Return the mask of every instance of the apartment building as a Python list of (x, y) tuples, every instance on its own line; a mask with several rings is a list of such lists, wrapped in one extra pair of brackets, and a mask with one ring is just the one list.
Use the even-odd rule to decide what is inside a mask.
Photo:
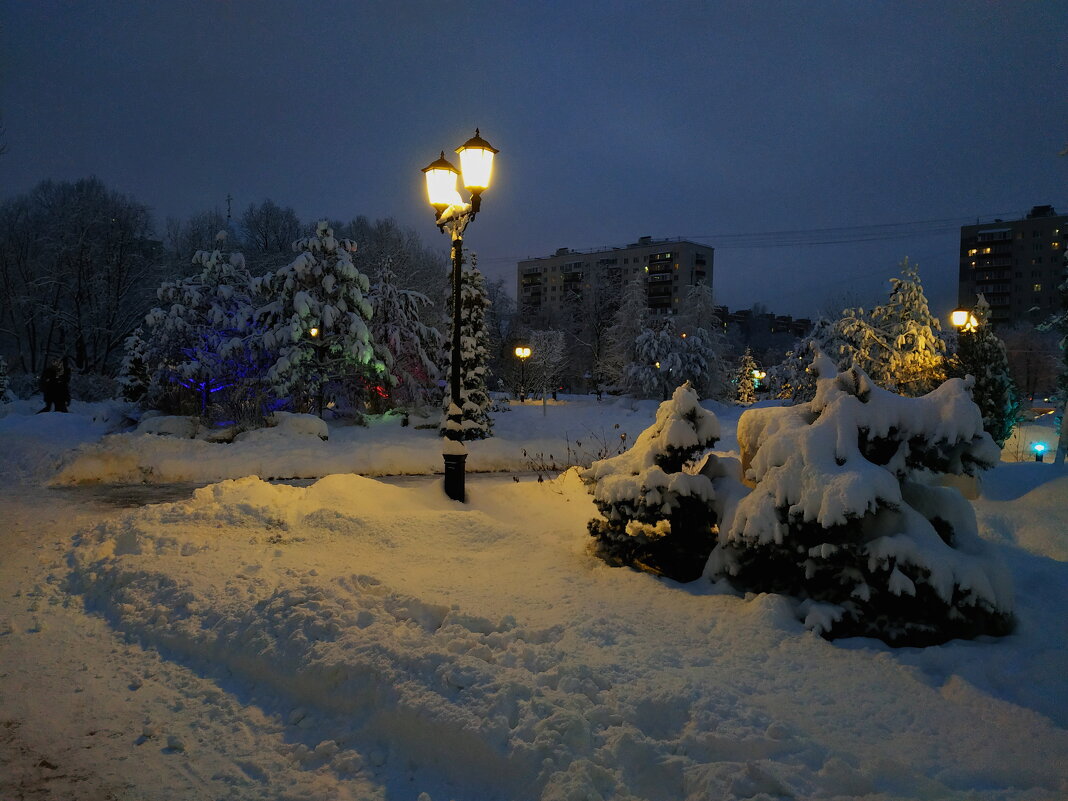
[(999, 327), (1042, 322), (1060, 307), (1057, 287), (1065, 278), (1064, 260), (1068, 230), (1068, 215), (1058, 215), (1051, 205), (1034, 206), (1024, 219), (970, 225), (961, 227), (958, 302), (961, 308), (973, 307), (977, 293), (982, 293), (991, 307), (991, 321)]
[(549, 325), (562, 316), (575, 314), (575, 302), (588, 293), (600, 291), (605, 286), (623, 286), (640, 276), (645, 284), (648, 307), (653, 315), (675, 314), (690, 287), (697, 284), (712, 285), (714, 248), (685, 240), (643, 237), (626, 246), (584, 251), (561, 248), (552, 255), (520, 261), (517, 268), (517, 298), (522, 323), (529, 326)]

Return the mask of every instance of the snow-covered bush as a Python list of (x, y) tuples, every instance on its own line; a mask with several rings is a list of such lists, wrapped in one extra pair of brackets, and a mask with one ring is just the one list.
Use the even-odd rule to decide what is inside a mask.
[(683, 582), (699, 578), (716, 539), (713, 528), (717, 521), (714, 480), (724, 476), (716, 457), (707, 458), (701, 471), (687, 472), (684, 468), (717, 441), (721, 430), (716, 415), (702, 408), (689, 381), (675, 390), (671, 398), (659, 405), (654, 424), (637, 437), (633, 446), (622, 454), (592, 463), (581, 475), (604, 519), (591, 519), (587, 527), (596, 540), (598, 553), (609, 562), (645, 568)]
[(950, 379), (925, 397), (905, 398), (880, 389), (858, 368), (837, 374), (832, 361), (821, 355), (816, 358), (817, 392), (813, 401), (795, 406), (749, 410), (739, 419), (738, 436), (743, 463), (756, 487), (737, 506), (708, 562), (708, 574), (745, 591), (781, 593), (801, 598), (807, 624), (826, 637), (873, 636), (895, 645), (926, 645), (954, 638), (1007, 633), (1011, 627), (1012, 590), (1005, 570), (988, 556), (978, 534), (974, 511), (958, 491), (937, 485), (938, 474), (973, 475), (995, 464), (1000, 456), (962, 379)]

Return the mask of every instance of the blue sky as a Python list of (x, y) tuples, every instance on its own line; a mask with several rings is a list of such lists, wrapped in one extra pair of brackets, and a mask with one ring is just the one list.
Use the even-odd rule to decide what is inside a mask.
[[(1022, 216), (1034, 204), (1068, 207), (1068, 116), (1065, 99), (1068, 3), (730, 2), (598, 3), (262, 2), (4, 2), (0, 38), (0, 103), (8, 150), (0, 160), (0, 195), (23, 193), (44, 178), (72, 179), (92, 174), (152, 207), (158, 221), (224, 205), (231, 193), (237, 210), (270, 197), (303, 217), (392, 216), (444, 249), (423, 196), (421, 167), (470, 136), (476, 126), (500, 151), (496, 181), (466, 239), (489, 274), (513, 278), (516, 260), (557, 250), (626, 244), (640, 236), (696, 238), (717, 246), (714, 284), (719, 300), (735, 308), (762, 302), (776, 312), (807, 315), (842, 302), (868, 303), (882, 295), (903, 256), (918, 262), (933, 306), (940, 312), (954, 305), (959, 224), (979, 218)], [(800, 237), (740, 235), (825, 230)]]

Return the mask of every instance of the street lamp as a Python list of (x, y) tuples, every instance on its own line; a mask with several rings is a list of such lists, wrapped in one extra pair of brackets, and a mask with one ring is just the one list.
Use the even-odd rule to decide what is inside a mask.
[[(434, 208), (436, 224), (441, 232), (450, 234), (452, 246), (452, 294), (453, 300), (451, 366), (450, 374), (451, 396), (446, 425), (446, 441), (443, 446), (445, 494), (452, 500), (465, 501), (465, 465), (467, 452), (462, 440), (461, 354), (461, 282), (462, 240), (465, 229), (480, 209), (482, 192), (490, 187), (494, 156), (498, 151), (482, 138), (477, 128), (475, 135), (454, 151), (459, 155), (462, 174), (446, 159), (443, 150), (439, 158), (423, 169), (430, 205)], [(470, 194), (470, 202), (464, 202), (457, 189), (458, 177), (463, 177), (464, 187)]]
[(519, 394), (521, 403), (525, 401), (525, 366), (526, 360), (531, 356), (531, 348), (528, 346), (516, 346), (514, 352), (515, 356), (520, 360), (520, 365)]
[(978, 325), (978, 321), (970, 309), (957, 309), (951, 312), (950, 319), (952, 325), (962, 332), (974, 332)]

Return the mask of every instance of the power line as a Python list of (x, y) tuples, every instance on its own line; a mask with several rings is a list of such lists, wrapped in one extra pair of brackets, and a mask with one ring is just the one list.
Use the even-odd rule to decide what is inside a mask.
[[(1002, 212), (975, 216), (828, 228), (783, 230), (732, 234), (728, 233), (697, 235), (656, 240), (652, 242), (691, 241), (706, 242), (718, 249), (754, 249), (849, 244), (914, 238), (920, 236), (959, 230), (964, 225), (998, 221), (1014, 217), (1019, 212)], [(482, 260), (483, 264), (517, 263), (525, 258), (514, 256), (492, 256)], [(608, 245), (570, 251), (579, 255), (623, 248), (627, 245)]]

